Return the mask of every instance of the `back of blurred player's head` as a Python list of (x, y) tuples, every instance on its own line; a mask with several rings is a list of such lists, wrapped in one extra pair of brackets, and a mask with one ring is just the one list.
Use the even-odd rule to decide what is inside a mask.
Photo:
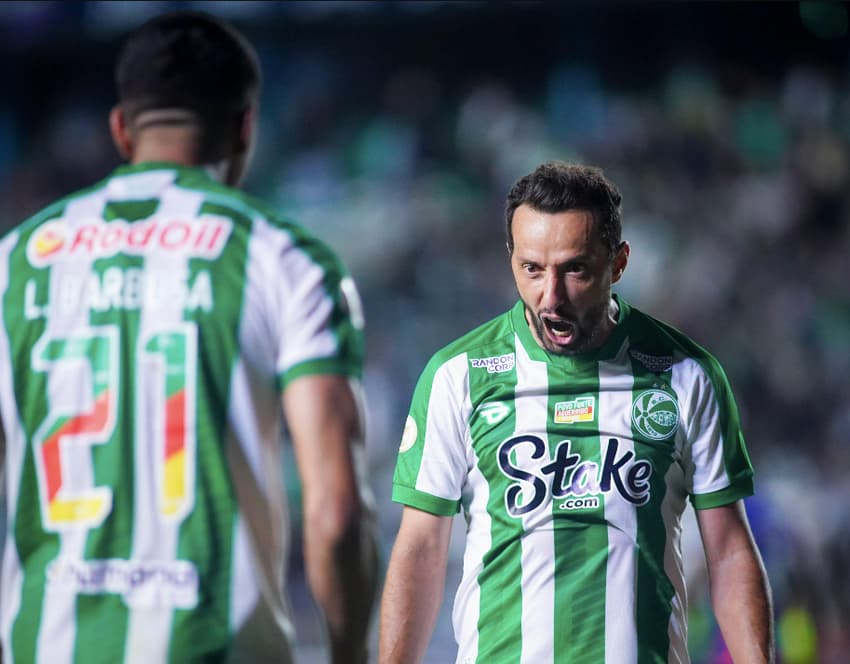
[(515, 182), (507, 197), (505, 211), (506, 237), (509, 251), (513, 252), (512, 224), (514, 213), (519, 206), (524, 204), (535, 210), (546, 213), (557, 213), (572, 210), (585, 210), (592, 213), (599, 229), (600, 239), (608, 250), (609, 256), (613, 258), (620, 246), (622, 221), (621, 196), (615, 185), (606, 179), (600, 168), (557, 161), (540, 164), (533, 172), (522, 177)]
[(133, 121), (143, 112), (162, 109), (180, 109), (192, 112), (206, 125), (217, 125), (237, 117), (256, 104), (262, 79), (256, 51), (235, 29), (212, 17), (196, 12), (183, 11), (164, 14), (151, 19), (131, 33), (120, 51), (115, 70), (115, 78), (119, 102), (128, 121)]

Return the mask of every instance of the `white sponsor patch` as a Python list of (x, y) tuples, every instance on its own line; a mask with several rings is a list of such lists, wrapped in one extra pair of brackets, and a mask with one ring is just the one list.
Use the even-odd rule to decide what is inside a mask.
[(500, 356), (470, 359), (470, 363), (473, 368), (486, 368), (489, 373), (501, 373), (511, 371), (515, 365), (515, 353), (509, 353)]
[(116, 559), (84, 560), (59, 558), (51, 562), (46, 569), (46, 576), (49, 585), (63, 588), (75, 593), (91, 595), (120, 594), (128, 606), (143, 608), (175, 608), (190, 609), (196, 607), (198, 602), (198, 576), (195, 566), (190, 562), (181, 560), (167, 561), (152, 561)]
[(593, 422), (595, 414), (594, 408), (595, 402), (595, 396), (586, 396), (563, 402), (559, 402), (555, 404), (555, 408), (554, 419), (555, 423)]

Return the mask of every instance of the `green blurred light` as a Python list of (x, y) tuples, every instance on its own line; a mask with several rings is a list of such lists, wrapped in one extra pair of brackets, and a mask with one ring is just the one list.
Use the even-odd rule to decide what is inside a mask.
[(848, 15), (847, 10), (843, 3), (826, 1), (804, 1), (799, 3), (799, 11), (802, 22), (812, 33), (821, 38), (828, 39), (840, 38), (847, 34), (848, 26)]
[(778, 632), (779, 650), (783, 661), (787, 664), (816, 664), (818, 660), (817, 645), (817, 631), (812, 616), (802, 608), (792, 607), (785, 611), (779, 619)]

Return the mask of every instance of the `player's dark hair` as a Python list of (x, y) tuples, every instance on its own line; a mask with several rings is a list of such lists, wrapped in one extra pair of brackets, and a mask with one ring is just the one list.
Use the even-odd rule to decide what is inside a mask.
[(518, 179), (507, 196), (505, 212), (506, 236), (509, 251), (513, 253), (512, 221), (516, 209), (523, 204), (543, 213), (557, 213), (572, 210), (586, 210), (592, 214), (598, 225), (601, 239), (608, 249), (611, 257), (615, 255), (621, 241), (622, 214), (621, 209), (621, 196), (615, 185), (606, 179), (599, 168), (556, 161), (540, 164), (533, 172)]
[(259, 92), (261, 77), (259, 63), (255, 50), (236, 30), (218, 19), (198, 12), (180, 11), (160, 15), (148, 21), (130, 33), (119, 54), (115, 70), (115, 79), (119, 101), (131, 117), (142, 111), (153, 109), (176, 108), (195, 111), (203, 120), (215, 120), (244, 110), (254, 102)]

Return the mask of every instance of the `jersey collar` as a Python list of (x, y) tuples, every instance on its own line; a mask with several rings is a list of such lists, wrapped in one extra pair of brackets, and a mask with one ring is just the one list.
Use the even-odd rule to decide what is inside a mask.
[(614, 359), (622, 347), (626, 334), (626, 330), (631, 308), (625, 300), (615, 294), (613, 296), (619, 307), (617, 324), (604, 344), (598, 348), (583, 353), (568, 356), (551, 353), (538, 344), (531, 331), (525, 316), (525, 305), (520, 299), (513, 308), (510, 313), (514, 329), (529, 357), (533, 360), (541, 361), (568, 369), (579, 369), (602, 360)]

